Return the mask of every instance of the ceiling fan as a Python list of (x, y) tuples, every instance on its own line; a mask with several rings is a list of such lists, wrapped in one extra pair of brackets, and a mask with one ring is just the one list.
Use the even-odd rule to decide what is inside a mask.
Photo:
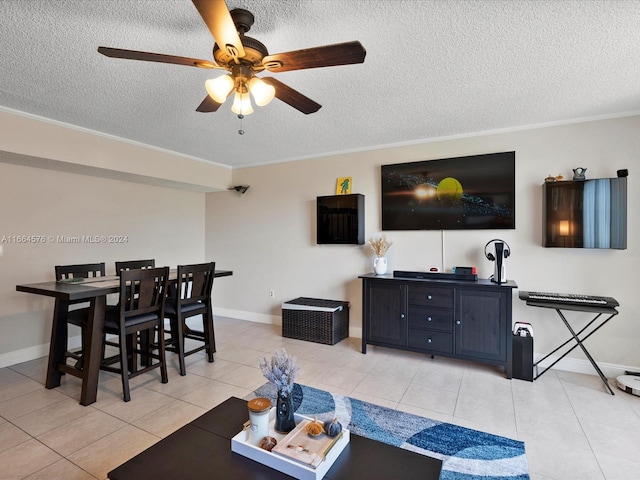
[(215, 61), (99, 46), (98, 52), (108, 57), (157, 62), (211, 69), (221, 69), (230, 72), (213, 79), (206, 80), (205, 85), (208, 94), (195, 111), (202, 112), (215, 112), (234, 91), (234, 100), (231, 110), (241, 117), (253, 112), (249, 93), (259, 107), (266, 105), (275, 97), (306, 115), (320, 110), (321, 105), (273, 77), (259, 78), (256, 74), (266, 70), (273, 73), (323, 67), (363, 63), (366, 53), (364, 47), (357, 41), (348, 42), (269, 55), (267, 48), (259, 41), (245, 35), (254, 23), (254, 15), (245, 9), (236, 9), (229, 11), (224, 0), (191, 0), (214, 38), (213, 57)]

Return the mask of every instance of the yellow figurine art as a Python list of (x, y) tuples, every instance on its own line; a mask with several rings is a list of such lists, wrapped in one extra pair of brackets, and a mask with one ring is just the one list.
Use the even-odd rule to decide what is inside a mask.
[(343, 195), (350, 194), (351, 192), (352, 178), (350, 177), (343, 177), (337, 179), (336, 190), (336, 194), (339, 195)]

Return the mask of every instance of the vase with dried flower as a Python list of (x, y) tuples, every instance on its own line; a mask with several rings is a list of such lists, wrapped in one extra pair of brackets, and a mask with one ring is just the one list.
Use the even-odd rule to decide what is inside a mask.
[(270, 359), (263, 357), (260, 362), (260, 367), (263, 374), (267, 380), (275, 386), (277, 391), (276, 410), (274, 429), (279, 432), (284, 433), (289, 432), (295, 428), (294, 410), (292, 394), (296, 375), (299, 370), (296, 358), (288, 354), (284, 348), (276, 350)]
[(385, 255), (389, 248), (392, 244), (392, 242), (388, 241), (385, 235), (382, 235), (379, 239), (371, 238), (368, 242), (376, 256), (374, 260), (374, 270), (377, 275), (381, 275), (386, 273), (387, 269), (387, 260)]

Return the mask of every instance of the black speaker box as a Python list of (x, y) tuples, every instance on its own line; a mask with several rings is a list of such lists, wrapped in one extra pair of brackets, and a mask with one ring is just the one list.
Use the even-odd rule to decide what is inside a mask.
[(529, 381), (533, 381), (533, 337), (529, 336), (524, 337), (522, 336), (514, 335), (513, 338), (512, 365), (512, 372), (513, 378)]

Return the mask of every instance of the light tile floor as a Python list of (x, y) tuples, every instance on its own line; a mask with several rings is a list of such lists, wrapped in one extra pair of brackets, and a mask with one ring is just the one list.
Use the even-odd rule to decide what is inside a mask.
[(639, 479), (640, 474), (640, 398), (616, 390), (615, 397), (607, 393), (598, 377), (552, 370), (535, 382), (507, 380), (499, 368), (369, 346), (367, 355), (360, 354), (361, 340), (354, 337), (332, 346), (281, 338), (280, 327), (225, 318), (216, 318), (217, 351), (214, 363), (208, 364), (202, 352), (188, 357), (186, 377), (178, 375), (176, 356), (169, 352), (169, 384), (161, 384), (157, 370), (133, 380), (131, 403), (122, 402), (120, 378), (102, 371), (97, 403), (86, 407), (78, 405), (80, 381), (67, 375), (58, 389), (43, 389), (46, 367), (46, 357), (0, 370), (0, 479), (62, 479), (67, 480), (106, 479), (108, 472), (230, 396), (244, 397), (265, 382), (258, 366), (258, 359), (280, 347), (297, 356), (301, 366), (300, 383), (424, 416), (524, 441), (532, 480)]

